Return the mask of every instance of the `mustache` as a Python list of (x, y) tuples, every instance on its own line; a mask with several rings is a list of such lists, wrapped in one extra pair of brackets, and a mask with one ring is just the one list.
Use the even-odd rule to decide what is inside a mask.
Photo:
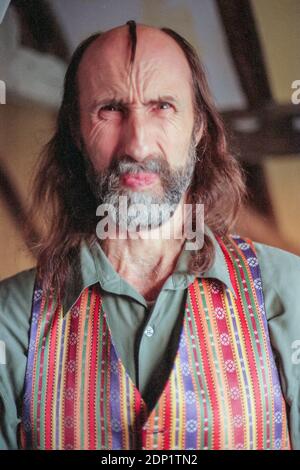
[(169, 163), (160, 157), (152, 157), (148, 158), (142, 162), (137, 162), (127, 155), (122, 157), (114, 158), (112, 162), (107, 171), (111, 174), (113, 174), (117, 176), (121, 176), (126, 173), (135, 174), (146, 172), (157, 174), (163, 174), (170, 171), (170, 167)]

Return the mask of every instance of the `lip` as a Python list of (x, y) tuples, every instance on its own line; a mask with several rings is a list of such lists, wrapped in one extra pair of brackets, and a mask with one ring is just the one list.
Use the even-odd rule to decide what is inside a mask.
[(159, 176), (157, 174), (145, 172), (141, 172), (143, 173), (133, 174), (126, 174), (122, 176), (122, 183), (127, 186), (134, 188), (140, 188), (154, 184), (158, 179)]

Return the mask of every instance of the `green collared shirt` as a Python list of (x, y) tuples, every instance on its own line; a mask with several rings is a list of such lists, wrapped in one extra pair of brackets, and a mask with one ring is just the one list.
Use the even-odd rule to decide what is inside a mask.
[[(96, 283), (100, 284), (104, 308), (112, 335), (113, 342), (124, 365), (132, 379), (136, 383), (149, 407), (153, 407), (172, 368), (182, 324), (187, 288), (194, 280), (195, 276), (188, 273), (189, 251), (183, 249), (174, 271), (165, 282), (156, 300), (152, 305), (117, 273), (98, 243), (89, 248), (83, 244), (80, 254), (77, 273), (70, 277), (63, 304), (64, 314), (67, 314), (80, 295), (83, 289)], [(261, 270), (266, 310), (272, 346), (278, 363), (283, 392), (289, 408), (289, 423), (293, 449), (300, 449), (300, 304), (298, 296), (298, 290), (300, 286), (300, 258), (287, 252), (261, 244), (255, 243), (256, 250)], [(0, 283), (0, 422), (0, 448), (18, 448), (17, 435), (17, 426), (20, 421), (30, 324), (31, 305), (35, 274), (35, 269), (30, 269)], [(229, 275), (223, 253), (213, 234), (209, 232), (215, 247), (215, 257), (213, 265), (201, 277), (218, 279), (234, 292)]]

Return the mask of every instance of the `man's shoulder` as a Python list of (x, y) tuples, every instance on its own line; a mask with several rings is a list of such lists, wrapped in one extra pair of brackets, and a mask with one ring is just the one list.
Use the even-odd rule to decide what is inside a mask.
[(3, 431), (0, 437), (5, 437), (5, 444), (0, 441), (0, 447), (6, 445), (6, 439), (9, 439), (12, 444), (7, 444), (13, 448), (16, 446), (15, 435), (21, 411), (18, 407), (21, 403), (27, 359), (28, 350), (31, 312), (31, 308), (36, 270), (33, 268), (19, 273), (5, 279), (0, 282), (0, 340), (1, 344), (0, 377), (0, 389), (1, 427), (3, 427)]
[(300, 257), (296, 254), (283, 249), (259, 242), (249, 238), (236, 235), (230, 235), (230, 238), (236, 242), (238, 239), (240, 247), (245, 241), (245, 247), (249, 242), (254, 248), (255, 254), (256, 254), (262, 277), (264, 284), (268, 284), (271, 286), (275, 287), (275, 282), (281, 287), (282, 282), (285, 286), (289, 279), (292, 284), (299, 283), (300, 279)]
[[(283, 314), (296, 317), (298, 322), (300, 318), (300, 304), (298, 300), (299, 295), (300, 277), (300, 257), (297, 255), (286, 250), (268, 245), (251, 239), (237, 235), (231, 235), (231, 240), (247, 253), (250, 244), (254, 250), (258, 262), (261, 278), (267, 317), (269, 319), (279, 316)], [(251, 263), (253, 261), (251, 255)]]
[(33, 286), (36, 274), (36, 268), (35, 267), (19, 272), (9, 277), (5, 278), (0, 281), (0, 289), (1, 293), (9, 293), (12, 291), (16, 292), (17, 291), (22, 291), (28, 287)]
[(299, 290), (300, 282), (300, 257), (292, 253), (285, 250), (267, 245), (262, 243), (254, 242), (254, 246), (257, 256), (258, 262), (260, 269), (266, 309), (267, 311), (267, 318), (270, 319), (285, 314), (285, 318), (289, 317), (289, 322), (291, 322), (291, 317), (296, 318), (298, 323), (300, 318)]
[(247, 237), (242, 236), (234, 234), (230, 234), (229, 239), (236, 244), (237, 242), (241, 248), (244, 244), (246, 248), (248, 243), (254, 246), (255, 253), (257, 257), (259, 264), (263, 267), (264, 271), (272, 271), (276, 270), (277, 275), (280, 275), (279, 269), (286, 272), (289, 271), (294, 271), (298, 274), (300, 274), (300, 256), (287, 250), (276, 247), (260, 242), (254, 240)]
[(6, 321), (12, 318), (16, 319), (20, 314), (26, 317), (30, 315), (33, 292), (36, 272), (36, 268), (32, 268), (18, 273), (12, 276), (0, 281), (0, 323), (6, 323)]
[(300, 256), (287, 250), (256, 241), (254, 239), (236, 234), (229, 234), (226, 238), (232, 243), (246, 250), (252, 245), (258, 260), (260, 266), (264, 273), (268, 273), (272, 274), (275, 272), (278, 277), (282, 273), (294, 273), (300, 275)]
[(277, 280), (290, 278), (297, 281), (299, 284), (300, 278), (300, 256), (280, 248), (275, 247), (255, 241), (253, 243), (257, 256), (261, 270), (265, 275), (266, 281), (270, 278), (273, 282), (276, 278)]

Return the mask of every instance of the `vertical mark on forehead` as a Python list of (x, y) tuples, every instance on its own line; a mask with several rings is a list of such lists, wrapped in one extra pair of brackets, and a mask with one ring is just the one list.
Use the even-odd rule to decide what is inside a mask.
[(131, 47), (131, 54), (130, 63), (132, 67), (134, 61), (136, 50), (137, 39), (136, 26), (136, 22), (133, 20), (131, 20), (126, 23), (129, 27), (129, 32)]

